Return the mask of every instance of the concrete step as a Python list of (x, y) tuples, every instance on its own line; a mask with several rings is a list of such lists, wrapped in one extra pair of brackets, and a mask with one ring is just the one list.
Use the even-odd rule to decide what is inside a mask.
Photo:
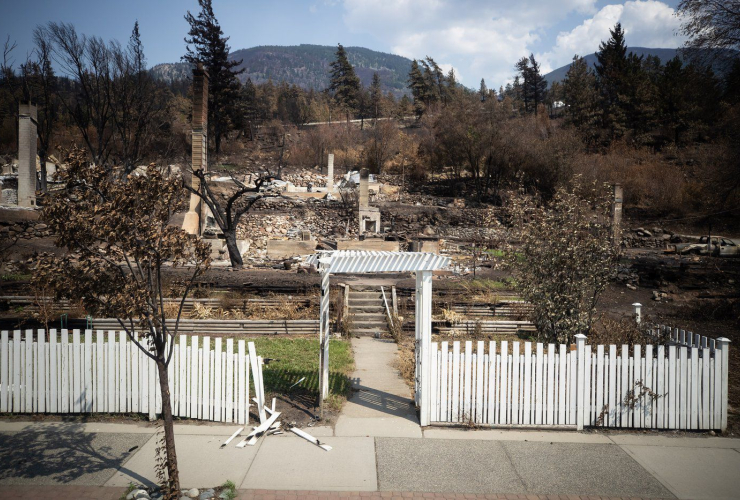
[(372, 321), (357, 321), (353, 322), (353, 328), (374, 328), (387, 329), (387, 321)]
[(385, 321), (385, 314), (353, 314), (352, 319), (355, 323), (359, 323), (365, 321), (371, 321), (375, 323), (381, 321)]
[(350, 291), (348, 297), (350, 300), (354, 298), (357, 299), (382, 299), (382, 293), (378, 291), (366, 292), (356, 292)]
[(351, 333), (354, 335), (365, 336), (374, 336), (376, 332), (380, 332), (382, 334), (387, 333), (387, 329), (373, 328), (354, 328)]
[(350, 314), (365, 313), (374, 313), (381, 314), (385, 313), (385, 305), (369, 305), (367, 306), (358, 306), (350, 307), (349, 310)]
[(350, 298), (348, 301), (348, 305), (352, 306), (355, 305), (383, 305), (384, 301), (380, 298), (369, 299), (359, 298)]

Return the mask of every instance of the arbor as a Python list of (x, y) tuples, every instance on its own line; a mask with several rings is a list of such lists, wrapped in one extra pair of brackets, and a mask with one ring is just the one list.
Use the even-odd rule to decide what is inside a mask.
[(616, 272), (618, 251), (611, 238), (611, 203), (609, 186), (587, 185), (576, 178), (571, 187), (560, 187), (546, 206), (524, 196), (516, 197), (512, 202), (510, 213), (513, 223), (514, 238), (521, 244), (508, 250), (506, 261), (514, 273), (516, 288), (523, 298), (533, 305), (532, 320), (538, 330), (538, 340), (570, 344), (578, 333), (588, 334), (594, 321), (595, 308), (600, 295)]
[(331, 64), (331, 77), (329, 89), (332, 93), (337, 103), (345, 109), (348, 123), (350, 119), (350, 114), (356, 111), (359, 105), (359, 101), (361, 89), (361, 83), (348, 59), (347, 54), (342, 44), (338, 44), (335, 59)]
[[(167, 367), (171, 359), (183, 304), (194, 282), (209, 266), (210, 246), (169, 223), (171, 215), (176, 212), (181, 202), (182, 190), (176, 180), (166, 178), (156, 166), (150, 165), (143, 176), (130, 174), (122, 180), (120, 173), (98, 164), (90, 164), (81, 150), (75, 149), (69, 153), (59, 173), (64, 188), (51, 194), (42, 212), (44, 219), (56, 236), (56, 245), (68, 250), (65, 256), (47, 258), (40, 263), (33, 279), (35, 283), (43, 283), (54, 291), (57, 299), (66, 298), (80, 300), (88, 313), (96, 317), (117, 318), (120, 326), (143, 353), (156, 364), (159, 376), (166, 449), (163, 474), (166, 497), (177, 497), (180, 488)], [(186, 268), (188, 277), (173, 326), (167, 322), (169, 314), (164, 304), (163, 269), (168, 266)], [(133, 335), (135, 330), (142, 334), (137, 342)]]
[(209, 100), (208, 105), (209, 135), (213, 137), (216, 156), (220, 153), (221, 140), (230, 129), (229, 110), (235, 105), (239, 98), (240, 83), (237, 76), (245, 71), (235, 69), (242, 61), (229, 60), (229, 54), (230, 48), (228, 44), (229, 37), (225, 37), (212, 9), (212, 0), (197, 0), (201, 9), (196, 18), (188, 11), (184, 18), (191, 27), (185, 40), (186, 46), (186, 53), (181, 59), (195, 66), (199, 63), (203, 64), (209, 75)]
[(487, 99), (488, 95), (488, 90), (484, 79), (482, 77), (480, 85), (479, 92), (479, 93), (481, 101), (485, 101)]

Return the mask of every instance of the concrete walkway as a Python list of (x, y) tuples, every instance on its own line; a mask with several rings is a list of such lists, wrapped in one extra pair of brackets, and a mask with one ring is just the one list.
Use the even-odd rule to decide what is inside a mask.
[[(328, 453), (291, 434), (265, 437), (254, 447), (236, 448), (233, 443), (221, 450), (220, 445), (237, 427), (232, 425), (176, 425), (178, 459), (183, 487), (211, 487), (232, 480), (239, 489), (361, 492), (359, 491), (534, 495), (558, 495), (669, 498), (737, 498), (740, 487), (740, 439), (716, 438), (701, 436), (678, 437), (657, 433), (616, 434), (496, 430), (426, 429), (417, 438), (340, 436), (327, 426), (307, 430), (334, 448)], [(71, 486), (125, 488), (129, 483), (154, 484), (156, 429), (144, 424), (99, 424), (0, 422), (0, 498), (5, 498), (4, 490), (18, 491), (18, 487)]]
[[(334, 449), (328, 453), (291, 434), (265, 437), (256, 447), (235, 448), (234, 443), (222, 449), (220, 445), (237, 427), (233, 425), (198, 425), (176, 425), (178, 457), (183, 487), (212, 487), (231, 479), (240, 490), (340, 491), (359, 497), (359, 492), (403, 492), (486, 495), (562, 495), (612, 497), (689, 498), (737, 498), (740, 486), (740, 440), (699, 436), (678, 437), (656, 432), (625, 434), (427, 428), (417, 438), (337, 436), (329, 426), (307, 429)], [(156, 430), (147, 424), (96, 424), (18, 422), (0, 421), (0, 498), (30, 496), (68, 498), (60, 493), (67, 487), (80, 499), (87, 489), (94, 498), (115, 497), (102, 492), (119, 492), (130, 483), (154, 484)]]
[(409, 387), (399, 375), (395, 363), (397, 356), (397, 345), (389, 340), (366, 337), (352, 338), (356, 369), (352, 376), (352, 384), (353, 394), (345, 405), (335, 427), (335, 435), (346, 437), (401, 437), (418, 438), (422, 435)]

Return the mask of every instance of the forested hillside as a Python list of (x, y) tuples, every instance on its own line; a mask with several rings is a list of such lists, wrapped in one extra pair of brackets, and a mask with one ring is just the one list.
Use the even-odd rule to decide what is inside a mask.
[[(334, 58), (336, 47), (304, 44), (297, 46), (261, 46), (233, 51), (228, 57), (233, 60), (242, 60), (242, 64), (236, 68), (247, 70), (238, 77), (244, 82), (250, 78), (254, 84), (264, 83), (271, 79), (274, 83), (283, 82), (296, 85), (304, 89), (323, 90), (329, 85), (329, 65)], [(397, 97), (408, 93), (406, 81), (411, 63), (409, 59), (396, 55), (383, 53), (360, 47), (346, 47), (349, 60), (364, 86), (369, 86), (374, 72), (379, 74), (383, 92), (391, 92)], [(153, 66), (152, 71), (154, 76), (168, 82), (187, 77), (190, 73), (187, 63), (166, 63)]]

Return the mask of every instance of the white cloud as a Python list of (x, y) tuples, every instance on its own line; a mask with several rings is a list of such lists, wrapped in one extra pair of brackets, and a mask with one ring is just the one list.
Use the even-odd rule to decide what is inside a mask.
[(480, 77), (484, 77), (495, 86), (511, 77), (515, 61), (530, 51), (530, 47), (540, 39), (538, 31), (561, 20), (570, 12), (593, 13), (595, 0), (566, 0), (556, 3), (538, 0), (492, 0), (344, 0), (344, 22), (354, 32), (368, 33), (389, 44), (393, 52), (411, 58), (433, 57), (439, 64), (454, 64), (457, 72), (459, 67), (472, 81), (460, 80), (467, 85), (476, 86)]
[[(535, 51), (544, 73), (568, 63), (575, 53), (586, 54), (597, 50), (599, 42), (608, 38), (610, 30), (618, 20), (622, 22), (629, 46), (678, 47), (683, 40), (672, 35), (680, 23), (671, 7), (657, 0), (633, 0), (596, 9), (596, 0), (430, 0), (343, 0), (344, 22), (351, 31), (370, 34), (390, 47), (393, 52), (411, 58), (433, 57), (439, 65), (453, 65), (461, 81), (468, 86), (476, 87), (482, 76), (492, 87), (512, 79), (515, 61)], [(560, 33), (551, 49), (541, 47), (542, 39), (549, 39), (547, 33), (564, 20), (574, 18), (583, 20), (574, 29)], [(462, 79), (461, 72), (471, 80)]]
[(609, 30), (620, 21), (625, 32), (625, 37), (628, 47), (675, 48), (681, 45), (684, 39), (675, 35), (682, 21), (676, 16), (674, 9), (662, 2), (654, 0), (627, 1), (623, 4), (606, 5), (593, 16), (569, 32), (561, 32), (557, 37), (555, 45), (551, 50), (540, 55), (544, 73), (569, 63), (575, 54), (582, 55), (591, 54), (597, 50), (600, 42), (609, 38)]

